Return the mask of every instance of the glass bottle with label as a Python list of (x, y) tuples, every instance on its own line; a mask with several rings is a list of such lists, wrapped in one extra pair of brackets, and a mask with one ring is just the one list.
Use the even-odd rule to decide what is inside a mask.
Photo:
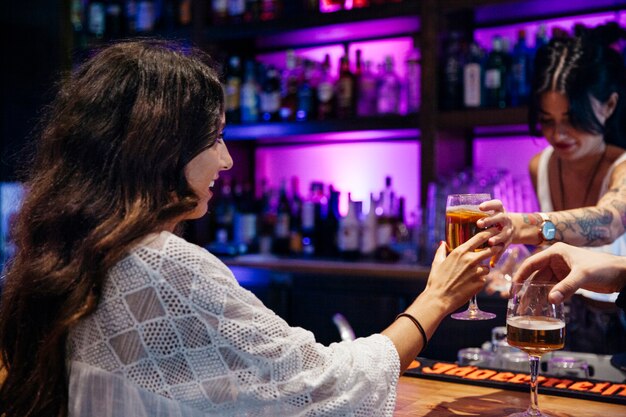
[(330, 55), (326, 53), (322, 68), (322, 72), (320, 81), (318, 85), (317, 93), (318, 101), (318, 107), (317, 116), (319, 120), (325, 120), (333, 118), (335, 114), (334, 110), (335, 94), (335, 88), (334, 90), (335, 83), (330, 71)]
[(356, 97), (355, 92), (355, 76), (350, 69), (350, 65), (348, 56), (346, 53), (340, 60), (340, 71), (336, 89), (337, 99), (337, 117), (340, 119), (346, 119), (354, 117), (355, 101)]
[(378, 93), (377, 110), (379, 114), (398, 114), (399, 112), (401, 85), (400, 80), (397, 74), (395, 73), (393, 57), (391, 56), (385, 56), (384, 70), (381, 76), (378, 88)]
[(482, 56), (479, 44), (472, 42), (469, 48), (469, 53), (463, 68), (463, 102), (464, 106), (469, 108), (481, 106), (483, 101), (482, 97), (483, 87), (482, 79), (483, 80)]
[(235, 55), (232, 55), (229, 60), (227, 70), (225, 90), (225, 103), (226, 119), (227, 123), (241, 123), (241, 88), (242, 80), (241, 61), (239, 57)]
[(489, 107), (505, 108), (507, 96), (506, 87), (507, 72), (506, 63), (506, 58), (503, 52), (503, 45), (501, 36), (495, 36), (493, 39), (493, 50), (489, 53), (485, 67), (485, 77), (484, 84), (485, 88), (486, 104)]
[(348, 193), (348, 211), (346, 215), (340, 219), (337, 240), (338, 247), (340, 256), (347, 259), (357, 259), (360, 254), (360, 223), (357, 212), (355, 201), (352, 200), (351, 193)]
[(245, 65), (245, 73), (244, 82), (241, 87), (241, 121), (244, 123), (256, 123), (259, 119), (259, 86), (256, 79), (256, 66), (254, 61), (248, 60)]
[(274, 66), (270, 65), (267, 70), (260, 98), (261, 117), (263, 121), (277, 121), (280, 119), (279, 112), (281, 103), (280, 82), (277, 69)]

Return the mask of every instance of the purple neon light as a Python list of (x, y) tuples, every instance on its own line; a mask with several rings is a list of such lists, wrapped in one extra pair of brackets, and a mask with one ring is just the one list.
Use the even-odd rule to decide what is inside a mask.
[(506, 2), (498, 4), (486, 5), (476, 8), (475, 19), (477, 24), (482, 25), (487, 24), (492, 21), (496, 21), (504, 19), (532, 19), (536, 16), (541, 15), (559, 15), (561, 16), (579, 14), (583, 13), (591, 7), (598, 9), (613, 7), (622, 5), (626, 9), (626, 0), (554, 0), (550, 1), (542, 0), (525, 0), (522, 5), (520, 2)]
[(280, 48), (299, 47), (313, 45), (339, 43), (378, 38), (400, 36), (418, 32), (420, 28), (420, 23), (417, 16), (409, 16), (405, 17), (397, 17), (359, 22), (337, 24), (291, 31), (284, 33), (259, 37), (256, 42), (258, 48)]
[[(259, 143), (277, 143), (275, 139), (280, 138), (278, 143), (293, 144), (299, 142), (361, 142), (377, 140), (394, 140), (413, 139), (417, 140), (420, 136), (420, 132), (418, 128), (412, 129), (408, 128), (406, 129), (397, 129), (375, 130), (314, 133), (298, 135), (290, 135), (287, 142), (282, 134), (268, 135), (266, 131), (263, 131), (263, 139), (259, 139)], [(262, 125), (259, 130), (263, 129)]]
[(406, 141), (402, 142), (377, 142), (338, 144), (297, 145), (286, 147), (259, 147), (256, 151), (256, 167), (255, 178), (266, 178), (272, 187), (277, 187), (281, 179), (296, 176), (300, 177), (301, 193), (307, 196), (309, 184), (313, 181), (322, 181), (326, 185), (331, 184), (341, 192), (340, 203), (340, 212), (345, 215), (347, 211), (347, 193), (351, 191), (353, 200), (363, 201), (365, 213), (369, 210), (369, 196), (372, 191), (376, 196), (384, 186), (384, 177), (390, 175), (393, 179), (393, 185), (398, 195), (406, 197), (407, 215), (418, 207), (420, 176), (419, 164), (420, 156), (420, 144), (416, 141)]
[(528, 47), (534, 47), (536, 35), (541, 24), (545, 24), (547, 28), (549, 37), (554, 28), (558, 28), (563, 29), (571, 33), (575, 24), (581, 23), (589, 27), (593, 27), (614, 21), (623, 23), (626, 22), (626, 11), (620, 11), (616, 12), (612, 12), (592, 14), (581, 16), (535, 21), (499, 27), (494, 27), (478, 29), (474, 32), (474, 36), (477, 43), (487, 50), (492, 50), (492, 39), (497, 35), (509, 39), (511, 48), (517, 40), (519, 30), (523, 29), (526, 33), (526, 42)]

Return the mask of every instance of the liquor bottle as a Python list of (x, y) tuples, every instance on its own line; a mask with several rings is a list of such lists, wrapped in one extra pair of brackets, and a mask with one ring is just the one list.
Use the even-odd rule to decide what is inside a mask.
[(340, 119), (348, 119), (354, 117), (355, 109), (355, 99), (356, 101), (355, 88), (356, 83), (355, 76), (352, 72), (351, 73), (349, 59), (347, 53), (340, 59), (340, 71), (336, 86), (337, 117)]
[(235, 186), (234, 193), (236, 208), (233, 224), (233, 228), (234, 242), (240, 254), (251, 253), (258, 251), (257, 232), (257, 224), (258, 220), (255, 205), (253, 192), (250, 183), (244, 183), (242, 187), (238, 182)]
[(244, 15), (244, 22), (248, 23), (251, 22), (257, 22), (260, 18), (260, 0), (246, 0), (246, 3)]
[(358, 216), (355, 202), (351, 199), (351, 193), (348, 193), (348, 211), (346, 215), (340, 219), (337, 240), (337, 242), (339, 253), (342, 258), (353, 260), (358, 258), (360, 254), (360, 222)]
[(281, 1), (277, 0), (260, 0), (260, 19), (263, 21), (273, 20), (280, 16), (281, 9), (281, 5), (282, 7)]
[(183, 27), (190, 25), (192, 22), (192, 0), (180, 0), (178, 8), (178, 24)]
[(256, 69), (255, 62), (250, 60), (251, 61), (246, 61), (244, 82), (241, 87), (241, 121), (244, 123), (254, 123), (259, 121), (259, 86), (256, 80)]
[(375, 115), (377, 110), (378, 92), (377, 79), (371, 68), (372, 62), (368, 60), (365, 63), (363, 70), (359, 79), (357, 106), (357, 114), (359, 117), (363, 117)]
[(370, 193), (370, 203), (369, 210), (362, 223), (362, 235), (360, 247), (360, 251), (361, 257), (369, 258), (373, 257), (377, 246), (377, 214), (376, 214), (378, 203), (373, 193)]
[(220, 190), (220, 194), (215, 206), (215, 223), (216, 227), (215, 234), (215, 240), (223, 243), (232, 241), (233, 237), (233, 222), (235, 211), (235, 204), (234, 202), (231, 178), (227, 176), (224, 176), (222, 182), (222, 186)]
[(242, 23), (244, 15), (246, 6), (246, 0), (228, 0), (228, 18), (230, 23)]
[(393, 190), (390, 176), (385, 177), (385, 187), (381, 193), (380, 197), (379, 212), (377, 217), (376, 230), (376, 242), (375, 259), (382, 261), (398, 261), (398, 254), (393, 251), (392, 246), (394, 242), (394, 229), (397, 210), (397, 204), (394, 190)]
[(524, 30), (519, 30), (517, 42), (514, 47), (511, 59), (511, 77), (512, 83), (511, 88), (510, 101), (512, 106), (519, 106), (527, 103), (529, 94), (529, 87), (531, 71), (530, 65), (531, 57), (531, 52), (526, 43), (526, 34)]
[(291, 208), (286, 189), (286, 180), (282, 178), (279, 193), (278, 203), (276, 213), (276, 222), (274, 228), (274, 234), (272, 248), (272, 252), (279, 255), (287, 255), (290, 251), (290, 226)]
[(316, 100), (317, 92), (316, 87), (314, 84), (314, 71), (315, 69), (313, 61), (306, 59), (304, 61), (304, 71), (302, 81), (298, 86), (297, 91), (297, 101), (296, 120), (303, 121), (315, 119)]
[(227, 70), (225, 90), (225, 103), (226, 119), (227, 123), (241, 123), (241, 101), (240, 103), (241, 93), (242, 76), (241, 73), (241, 62), (239, 57), (235, 55), (232, 55), (229, 60)]
[(326, 53), (322, 68), (321, 78), (318, 87), (317, 91), (318, 107), (317, 116), (319, 120), (327, 120), (333, 118), (335, 115), (334, 107), (335, 95), (334, 87), (335, 83), (330, 71), (330, 55)]
[(406, 76), (407, 106), (407, 111), (410, 113), (415, 113), (419, 111), (421, 102), (421, 71), (419, 50), (416, 48), (412, 48), (407, 55), (406, 62), (406, 68), (407, 72)]
[(85, 14), (84, 6), (82, 0), (72, 0), (70, 19), (72, 25), (73, 39), (73, 48), (79, 52), (87, 49), (87, 43)]
[(228, 0), (212, 0), (211, 4), (212, 18), (212, 22), (217, 25), (225, 24), (228, 20)]
[(461, 34), (457, 31), (453, 31), (450, 36), (446, 49), (443, 62), (443, 78), (442, 107), (445, 109), (456, 109), (460, 107), (462, 98), (462, 70), (463, 66), (462, 61), (462, 57)]
[(137, 31), (137, 0), (127, 0), (125, 6), (126, 30), (127, 34), (133, 36)]
[(116, 39), (121, 37), (124, 33), (123, 26), (124, 28), (123, 15), (123, 8), (120, 0), (110, 0), (106, 6), (105, 24), (106, 34), (107, 39)]
[(484, 81), (486, 100), (486, 105), (489, 107), (505, 108), (507, 96), (506, 87), (507, 72), (505, 55), (502, 50), (503, 49), (502, 38), (496, 35), (493, 39), (493, 50), (489, 53), (485, 67), (485, 81)]
[(267, 70), (260, 97), (260, 103), (261, 117), (263, 121), (279, 121), (279, 113), (281, 101), (280, 98), (280, 81), (278, 76), (278, 72), (274, 66), (270, 65)]
[(154, 2), (150, 0), (140, 0), (137, 4), (137, 10), (136, 31), (144, 33), (153, 32), (156, 20), (156, 11)]
[(104, 1), (93, 1), (89, 4), (88, 19), (88, 25), (89, 33), (97, 38), (101, 38), (104, 37), (106, 28), (106, 9)]
[(296, 176), (291, 177), (290, 225), (290, 231), (289, 252), (293, 255), (301, 255), (303, 251), (302, 238), (302, 215), (303, 201), (299, 189), (299, 178)]
[(340, 192), (334, 189), (333, 185), (329, 185), (329, 195), (326, 215), (323, 221), (323, 235), (321, 251), (322, 256), (331, 257), (336, 257), (338, 254), (337, 237), (339, 226), (339, 220), (340, 216), (339, 211), (339, 202)]
[(322, 226), (323, 214), (325, 208), (326, 200), (323, 194), (323, 184), (319, 182), (312, 182), (310, 186), (310, 190), (308, 198), (302, 202), (302, 225), (301, 229), (302, 237), (302, 251), (303, 255), (308, 257), (321, 254), (321, 245), (323, 234)]
[(469, 48), (468, 56), (463, 67), (463, 102), (464, 106), (469, 108), (478, 107), (482, 105), (483, 78), (482, 57), (480, 48), (478, 44), (472, 41)]
[(266, 178), (260, 181), (260, 193), (259, 198), (257, 201), (257, 212), (259, 213), (258, 222), (258, 239), (259, 253), (266, 255), (271, 253), (273, 244), (273, 237), (276, 220), (276, 214), (277, 204), (273, 196), (273, 192), (268, 186)]
[(286, 65), (281, 78), (281, 95), (280, 118), (284, 121), (295, 120), (297, 108), (298, 80), (298, 75), (295, 52), (292, 48), (286, 51)]
[(395, 72), (393, 58), (392, 56), (386, 56), (384, 63), (384, 70), (381, 76), (378, 91), (377, 110), (379, 114), (398, 114), (399, 112), (401, 85), (400, 80)]

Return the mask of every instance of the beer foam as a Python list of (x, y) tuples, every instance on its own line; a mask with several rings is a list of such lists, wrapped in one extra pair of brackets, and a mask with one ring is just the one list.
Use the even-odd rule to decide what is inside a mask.
[(533, 316), (519, 316), (507, 318), (507, 324), (519, 328), (529, 330), (541, 330), (539, 331), (558, 330), (565, 327), (565, 322), (561, 320), (549, 317)]
[(487, 215), (486, 214), (486, 213), (482, 211), (478, 208), (478, 205), (457, 205), (459, 206), (448, 207), (445, 211), (449, 213), (452, 212), (476, 212)]

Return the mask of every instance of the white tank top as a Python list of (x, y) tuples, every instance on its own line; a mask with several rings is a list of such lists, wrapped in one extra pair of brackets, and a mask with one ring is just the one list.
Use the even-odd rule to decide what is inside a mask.
[[(552, 200), (552, 195), (548, 178), (548, 162), (554, 150), (552, 146), (549, 146), (541, 152), (538, 165), (537, 178), (537, 196), (541, 212), (549, 212), (554, 211)], [(609, 253), (615, 255), (626, 256), (626, 232), (610, 244), (594, 247), (585, 247), (588, 249), (597, 252)], [(609, 181), (614, 170), (618, 165), (626, 160), (626, 151), (612, 164), (603, 180), (598, 196), (596, 196), (596, 201), (608, 191)], [(589, 298), (600, 301), (607, 301), (614, 302), (618, 293), (610, 294), (601, 294), (581, 289), (576, 292)]]

